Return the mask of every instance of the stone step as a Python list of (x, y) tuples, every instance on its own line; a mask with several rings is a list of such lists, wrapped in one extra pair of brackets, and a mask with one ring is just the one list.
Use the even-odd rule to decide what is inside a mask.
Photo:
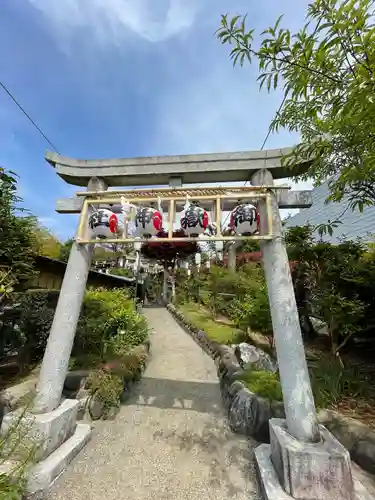
[(76, 430), (72, 436), (49, 456), (44, 460), (35, 465), (30, 472), (27, 485), (26, 498), (34, 500), (43, 499), (51, 486), (77, 454), (81, 451), (90, 438), (91, 432), (91, 426), (88, 424), (77, 424)]

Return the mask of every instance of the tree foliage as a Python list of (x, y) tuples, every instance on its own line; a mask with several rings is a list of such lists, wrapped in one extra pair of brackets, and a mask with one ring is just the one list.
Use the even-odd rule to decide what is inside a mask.
[(297, 303), (300, 315), (301, 324), (304, 330), (310, 337), (313, 329), (311, 322), (307, 325), (308, 318), (313, 317), (323, 321), (327, 327), (327, 331), (331, 340), (332, 352), (336, 356), (339, 352), (351, 339), (354, 335), (367, 336), (375, 332), (375, 325), (372, 312), (375, 306), (375, 290), (374, 286), (375, 272), (375, 260), (374, 253), (362, 241), (343, 241), (337, 245), (314, 240), (312, 234), (313, 228), (309, 226), (289, 228), (286, 234), (286, 240), (289, 257), (292, 262), (292, 273)]
[[(247, 29), (246, 16), (237, 16), (229, 19), (228, 15), (223, 15), (217, 35), (222, 43), (232, 45), (230, 56), (235, 64), (252, 63), (254, 58), (258, 60), (260, 88), (266, 87), (269, 92), (283, 86), (284, 99), (271, 124), (271, 130), (276, 132), (283, 128), (300, 133), (302, 141), (289, 156), (284, 159), (297, 179), (313, 178), (317, 185), (329, 179), (330, 194), (329, 199), (339, 201), (348, 194), (350, 207), (363, 210), (364, 205), (375, 204), (375, 127), (373, 118), (375, 110), (374, 88), (375, 84), (375, 36), (373, 0), (315, 0), (307, 7), (307, 19), (305, 24), (296, 34), (282, 26), (282, 15), (278, 18), (275, 24), (262, 32), (259, 46), (255, 43), (254, 29)], [(311, 161), (311, 165), (307, 173), (298, 176), (294, 166), (302, 159)]]
[(59, 260), (66, 262), (67, 262), (69, 257), (72, 246), (74, 242), (74, 238), (70, 238), (67, 240), (61, 245), (59, 253)]
[(35, 247), (36, 254), (54, 259), (59, 259), (62, 246), (60, 242), (48, 229), (44, 227), (39, 224), (37, 224), (34, 229)]
[(11, 272), (13, 286), (29, 280), (34, 276), (35, 242), (35, 237), (34, 230), (36, 223), (36, 219), (18, 205), (23, 201), (17, 194), (17, 176), (12, 171), (7, 172), (3, 169), (0, 170), (0, 266)]

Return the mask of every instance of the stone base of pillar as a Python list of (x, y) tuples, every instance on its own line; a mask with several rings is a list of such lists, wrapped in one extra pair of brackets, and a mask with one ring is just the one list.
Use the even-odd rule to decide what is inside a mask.
[(324, 427), (320, 426), (321, 439), (320, 443), (310, 443), (300, 442), (287, 432), (285, 420), (273, 418), (270, 422), (270, 445), (261, 445), (255, 451), (256, 468), (260, 497), (265, 500), (289, 500), (293, 499), (306, 500), (374, 500), (373, 496), (368, 493), (352, 472), (349, 452)]
[(51, 485), (69, 463), (79, 452), (91, 437), (91, 426), (86, 424), (77, 424), (77, 415), (79, 408), (79, 400), (67, 399), (62, 402), (59, 407), (51, 412), (35, 415), (28, 412), (23, 415), (20, 411), (9, 413), (4, 417), (1, 434), (5, 434), (9, 428), (18, 423), (15, 438), (20, 444), (17, 448), (12, 462), (6, 462), (0, 466), (0, 473), (8, 474), (22, 457), (22, 447), (25, 451), (35, 447), (35, 465), (31, 466), (27, 476), (26, 497), (34, 499), (44, 498)]

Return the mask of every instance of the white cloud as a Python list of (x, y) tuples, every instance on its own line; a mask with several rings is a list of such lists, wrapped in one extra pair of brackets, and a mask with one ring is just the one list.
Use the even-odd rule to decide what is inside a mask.
[(125, 37), (131, 32), (150, 42), (156, 42), (164, 40), (180, 33), (190, 28), (194, 23), (198, 9), (198, 0), (28, 0), (31, 5), (43, 12), (48, 19), (55, 34), (61, 43), (63, 37), (67, 41), (71, 34), (66, 30), (82, 30), (82, 35), (85, 36), (83, 29), (88, 29), (98, 42), (119, 44), (123, 42)]

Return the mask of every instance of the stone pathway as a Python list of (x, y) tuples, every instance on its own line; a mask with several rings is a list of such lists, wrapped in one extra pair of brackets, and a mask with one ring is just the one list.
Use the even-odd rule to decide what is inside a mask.
[(224, 411), (222, 410), (215, 364), (180, 327), (164, 308), (149, 308), (145, 313), (154, 332), (152, 336), (152, 356), (144, 376), (134, 394), (122, 408), (115, 421), (101, 421), (96, 424), (91, 441), (73, 462), (55, 484), (49, 496), (49, 500), (192, 500), (256, 500), (255, 481), (251, 446), (256, 444), (229, 431)]

